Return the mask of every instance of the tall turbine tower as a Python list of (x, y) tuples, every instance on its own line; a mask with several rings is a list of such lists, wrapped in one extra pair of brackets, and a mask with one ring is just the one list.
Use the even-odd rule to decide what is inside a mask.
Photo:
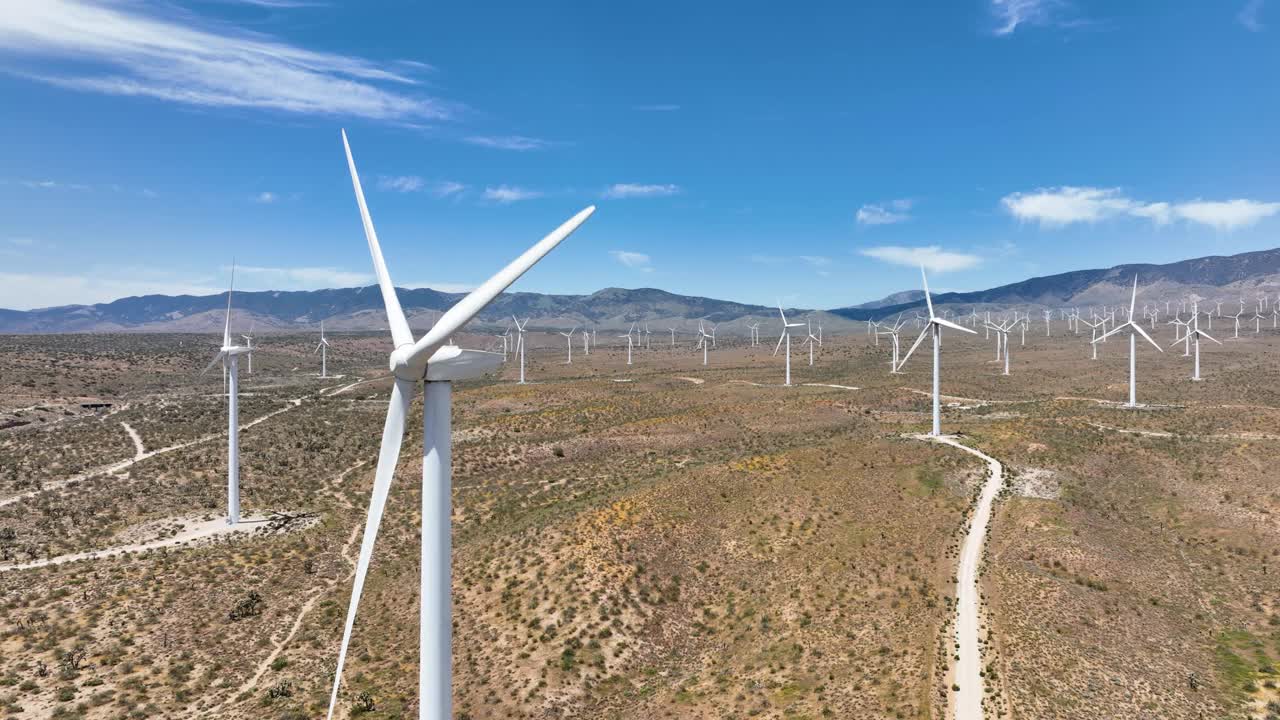
[(773, 354), (775, 357), (785, 341), (786, 348), (785, 371), (785, 379), (784, 386), (791, 387), (790, 356), (790, 328), (804, 326), (804, 323), (787, 323), (784, 311), (779, 301), (779, 311), (782, 321), (782, 333), (776, 346)]
[(233, 526), (239, 523), (240, 515), (239, 462), (238, 433), (238, 356), (249, 355), (253, 349), (247, 346), (232, 345), (230, 329), (231, 307), (234, 284), (234, 262), (228, 296), (223, 341), (219, 351), (201, 374), (207, 373), (215, 365), (222, 363), (225, 377), (229, 378), (228, 405), (228, 505), (227, 524)]
[(1159, 345), (1148, 335), (1134, 319), (1134, 308), (1136, 301), (1137, 283), (1138, 279), (1136, 274), (1135, 276), (1128, 317), (1125, 322), (1117, 325), (1104, 335), (1093, 341), (1095, 343), (1102, 341), (1107, 337), (1129, 327), (1129, 347), (1130, 351), (1129, 366), (1129, 396), (1128, 407), (1136, 407), (1136, 337), (1140, 335), (1159, 351), (1163, 352)]
[(976, 331), (966, 328), (937, 316), (934, 312), (927, 284), (927, 277), (922, 265), (921, 270), (923, 287), (928, 309), (929, 317), (926, 325), (917, 339), (899, 364), (901, 368), (922, 342), (927, 333), (932, 337), (933, 360), (932, 393), (932, 436), (940, 436), (940, 382), (939, 375), (940, 365), (939, 358), (940, 350), (941, 330), (943, 326), (964, 332), (976, 335)]
[(518, 384), (526, 384), (525, 375), (525, 329), (529, 321), (528, 317), (522, 325), (517, 318), (513, 316), (517, 332), (517, 350), (519, 357), (519, 379)]
[(327, 350), (329, 344), (324, 334), (324, 329), (323, 320), (321, 320), (320, 327), (320, 340), (313, 354), (319, 351), (322, 361), (322, 371), (320, 375), (321, 378), (327, 378)]
[(451, 381), (476, 377), (500, 366), (500, 354), (461, 349), (448, 343), (449, 337), (485, 308), (495, 298), (578, 227), (595, 211), (590, 206), (566, 222), (449, 309), (422, 338), (415, 342), (385, 264), (344, 132), (343, 139), (354, 189), (394, 345), (389, 364), (395, 379), (385, 423), (368, 517), (357, 562), (350, 605), (347, 614), (327, 717), (333, 718), (354, 623), (378, 531), (400, 453), (407, 413), (419, 381), (423, 383), (423, 467), (421, 548), (419, 706), (419, 720), (452, 720), (451, 502)]

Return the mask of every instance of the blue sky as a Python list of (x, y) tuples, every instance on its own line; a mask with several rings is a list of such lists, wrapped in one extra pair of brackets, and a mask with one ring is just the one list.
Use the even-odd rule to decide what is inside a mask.
[(347, 129), (395, 282), (458, 290), (478, 283), (576, 211), (594, 202), (598, 214), (516, 286), (527, 291), (586, 293), (608, 286), (647, 287), (753, 302), (836, 308), (917, 286), (917, 262), (930, 266), (941, 289), (977, 289), (1064, 270), (1273, 248), (1280, 225), (1280, 144), (1274, 140), (1280, 1), (965, 0), (857, 3), (449, 3), (226, 0), (171, 2), (45, 0), (8, 4), (0, 15), (0, 126), (7, 150), (0, 166), (0, 307), (23, 308), (105, 300), (150, 292), (219, 292), (234, 255), (245, 289), (299, 289), (363, 284), (373, 281), (337, 131)]

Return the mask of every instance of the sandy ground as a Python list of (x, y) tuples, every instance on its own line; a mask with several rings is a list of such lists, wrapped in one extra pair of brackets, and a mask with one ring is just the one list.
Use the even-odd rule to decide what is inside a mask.
[(1003, 484), (1003, 467), (999, 461), (948, 436), (937, 437), (922, 435), (916, 438), (945, 444), (963, 450), (983, 460), (988, 464), (989, 474), (971, 518), (969, 529), (962, 546), (957, 576), (957, 613), (955, 629), (958, 658), (953, 667), (953, 683), (960, 687), (953, 697), (953, 717), (957, 720), (980, 720), (984, 717), (983, 700), (985, 694), (979, 638), (980, 601), (978, 587), (978, 570), (982, 557), (994, 501)]
[(188, 521), (182, 530), (172, 536), (148, 542), (129, 544), (97, 550), (53, 557), (20, 564), (0, 565), (0, 572), (31, 569), (90, 559), (94, 560), (164, 548), (179, 546), (210, 538), (240, 534), (249, 534), (262, 527), (268, 522), (269, 518), (261, 516), (245, 517), (238, 525), (230, 526), (223, 517), (199, 521)]

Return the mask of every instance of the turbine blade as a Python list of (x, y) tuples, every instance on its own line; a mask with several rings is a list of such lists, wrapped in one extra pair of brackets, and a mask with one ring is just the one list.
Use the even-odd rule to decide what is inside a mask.
[(233, 264), (231, 272), (231, 281), (228, 293), (227, 305), (224, 329), (223, 347), (230, 347), (230, 336), (229, 327), (231, 315), (232, 300), (232, 296), (234, 288), (234, 282), (235, 264), (233, 259)]
[(211, 362), (202, 370), (200, 374), (203, 375), (207, 373), (211, 369), (220, 361), (225, 357), (226, 353), (221, 351), (219, 351), (215, 356)]
[(342, 138), (355, 193), (375, 272), (384, 302), (389, 326), (394, 344), (397, 348), (414, 342), (413, 336), (399, 302), (385, 263), (376, 234), (345, 132), (342, 129)]
[(897, 366), (899, 370), (914, 352), (922, 342), (931, 329), (929, 324), (926, 325), (904, 357), (902, 357)]
[(1131, 303), (1129, 311), (1129, 319), (1132, 320), (1136, 303), (1136, 295), (1138, 279), (1137, 273), (1135, 274), (1131, 299)]
[(1139, 334), (1158, 350), (1163, 353), (1163, 349), (1141, 328), (1140, 324), (1130, 322), (1129, 325)]
[(1211, 336), (1207, 333), (1203, 331), (1197, 329), (1195, 332), (1199, 335), (1210, 340), (1215, 343), (1221, 345), (1222, 343)]
[(934, 318), (934, 311), (927, 283), (927, 278), (923, 264), (921, 266), (921, 270), (923, 286), (930, 319)]
[(596, 206), (588, 206), (545, 237), (449, 309), (421, 340), (416, 343), (410, 353), (409, 360), (430, 356), (454, 333), (477, 314), (502, 292), (574, 231), (594, 213)]
[(1092, 341), (1094, 343), (1100, 342), (1104, 339), (1121, 331), (1129, 323), (1124, 323), (1126, 324), (1119, 325), (1115, 327), (1111, 330), (1106, 332)]
[[(933, 322), (946, 327), (972, 334), (976, 334), (975, 330), (968, 328), (941, 318), (933, 318)], [(1001, 332), (1007, 332), (1002, 328), (991, 326), (995, 329)]]
[(354, 577), (353, 587), (337, 663), (328, 714), (330, 720), (334, 714), (343, 671), (362, 590), (368, 572), (373, 550), (386, 502), (393, 479), (403, 438), (407, 413), (416, 389), (416, 382), (397, 378), (393, 387), (385, 423), (368, 515)]
[(779, 351), (781, 347), (782, 343), (786, 336), (786, 332), (785, 330), (780, 336), (777, 344), (773, 352), (773, 356), (776, 356)]

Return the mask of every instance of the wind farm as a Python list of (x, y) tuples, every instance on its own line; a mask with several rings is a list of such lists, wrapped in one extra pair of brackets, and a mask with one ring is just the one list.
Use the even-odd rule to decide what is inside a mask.
[(0, 12), (0, 81), (15, 112), (0, 114), (9, 144), (0, 195), (0, 717), (18, 720), (824, 720), (1280, 720), (1280, 479), (1269, 459), (1280, 447), (1280, 197), (1272, 173), (1270, 70), (1279, 59), (1272, 2), (1115, 8), (1092, 0), (744, 7), (724, 3), (432, 5), (256, 0), (186, 3), (44, 0)]

